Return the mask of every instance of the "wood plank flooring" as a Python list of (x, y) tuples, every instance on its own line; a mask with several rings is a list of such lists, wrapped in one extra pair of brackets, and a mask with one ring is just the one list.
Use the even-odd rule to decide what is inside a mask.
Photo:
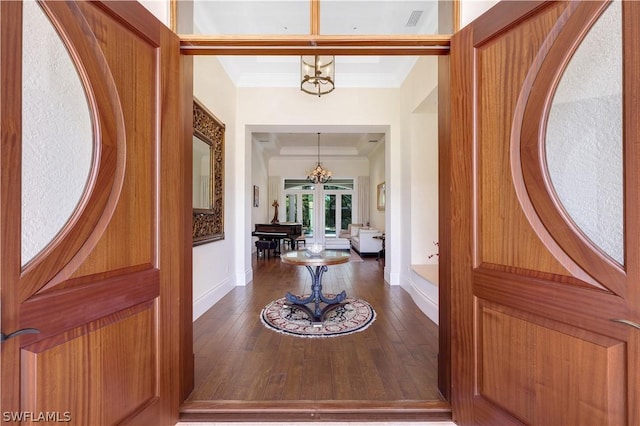
[(262, 325), (259, 316), (262, 308), (271, 301), (284, 296), (287, 291), (300, 294), (310, 292), (311, 280), (304, 267), (283, 264), (278, 258), (258, 259), (254, 258), (254, 280), (249, 286), (236, 288), (194, 322), (195, 387), (187, 402), (216, 401), (249, 401), (253, 402), (320, 401), (327, 403), (334, 401), (377, 401), (381, 403), (392, 401), (442, 401), (437, 384), (438, 327), (421, 312), (402, 288), (385, 284), (383, 278), (383, 264), (371, 259), (329, 267), (323, 278), (323, 291), (337, 293), (344, 289), (349, 296), (364, 299), (373, 306), (377, 314), (375, 322), (365, 331), (340, 337), (315, 339), (293, 337), (274, 332)]

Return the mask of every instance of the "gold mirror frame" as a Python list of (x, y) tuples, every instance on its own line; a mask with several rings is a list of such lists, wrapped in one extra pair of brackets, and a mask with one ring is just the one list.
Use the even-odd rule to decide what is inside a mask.
[(193, 135), (211, 146), (210, 195), (209, 209), (193, 208), (193, 246), (224, 239), (224, 145), (225, 125), (220, 121), (200, 102), (194, 98), (193, 107)]

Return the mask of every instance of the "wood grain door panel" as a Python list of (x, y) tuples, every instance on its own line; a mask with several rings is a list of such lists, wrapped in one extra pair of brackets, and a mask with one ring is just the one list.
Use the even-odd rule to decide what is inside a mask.
[[(478, 88), (477, 106), (478, 110), (477, 127), (477, 138), (478, 144), (476, 178), (478, 186), (477, 217), (478, 224), (477, 267), (485, 264), (506, 269), (517, 269), (521, 271), (536, 271), (565, 276), (573, 276), (564, 264), (570, 263), (569, 259), (558, 259), (547, 250), (543, 240), (530, 225), (527, 214), (521, 206), (516, 187), (513, 183), (511, 160), (511, 151), (505, 148), (505, 143), (511, 140), (512, 118), (518, 107), (518, 97), (513, 94), (519, 94), (538, 50), (564, 10), (564, 5), (560, 3), (521, 23), (522, 31), (527, 33), (527, 39), (521, 39), (518, 32), (510, 31), (498, 34), (476, 48), (477, 80), (482, 83)], [(517, 51), (519, 61), (503, 61), (504, 57), (515, 57)], [(502, 69), (496, 69), (496, 63), (502, 60)], [(509, 230), (510, 235), (504, 235), (505, 228)]]
[[(156, 223), (157, 199), (155, 179), (157, 173), (156, 162), (159, 155), (156, 142), (159, 126), (156, 106), (158, 102), (155, 83), (158, 79), (158, 48), (159, 42), (157, 38), (151, 43), (146, 39), (146, 35), (120, 23), (113, 17), (85, 3), (78, 3), (103, 52), (113, 78), (122, 110), (124, 123), (135, 123), (135, 126), (125, 125), (126, 149), (123, 154), (127, 168), (118, 196), (118, 202), (109, 223), (92, 251), (74, 273), (73, 278), (120, 269), (124, 274), (127, 269), (142, 266), (149, 268), (156, 266)], [(140, 84), (147, 81), (151, 84)], [(114, 49), (114, 43), (119, 47)]]
[(0, 111), (2, 130), (1, 163), (0, 287), (2, 291), (2, 325), (4, 334), (23, 328), (36, 328), (41, 332), (8, 340), (2, 344), (2, 381), (0, 387), (3, 413), (29, 413), (37, 418), (21, 418), (26, 424), (37, 423), (40, 413), (55, 413), (70, 424), (176, 424), (181, 396), (187, 392), (188, 380), (181, 379), (181, 368), (189, 363), (191, 336), (181, 336), (182, 320), (191, 321), (190, 309), (179, 306), (190, 283), (191, 252), (190, 151), (190, 115), (180, 112), (190, 105), (181, 91), (183, 81), (178, 38), (137, 2), (45, 2), (39, 3), (62, 38), (82, 80), (92, 117), (94, 158), (89, 180), (78, 208), (58, 236), (23, 269), (20, 264), (20, 230), (21, 98), (16, 88), (21, 86), (21, 2), (0, 2), (0, 80), (3, 96)]
[[(476, 348), (481, 367), (478, 379), (478, 394), (502, 408), (524, 423), (546, 425), (589, 425), (624, 424), (626, 371), (624, 342), (530, 314), (482, 300), (478, 300), (479, 347)], [(584, 386), (584, 376), (588, 372), (590, 386)], [(495, 342), (515, 342), (508, 345)]]
[[(157, 399), (157, 380), (156, 337), (149, 332), (157, 320), (154, 303), (139, 304), (134, 308), (103, 317), (101, 319), (27, 346), (22, 351), (22, 390), (25, 396), (22, 402), (22, 410), (36, 413), (47, 411), (68, 413), (75, 424), (81, 419), (84, 424), (106, 425), (119, 423), (143, 407)], [(70, 390), (68, 394), (57, 391), (61, 387)]]
[[(637, 424), (640, 419), (638, 373), (640, 360), (638, 331), (611, 320), (621, 317), (639, 323), (640, 227), (638, 125), (637, 83), (638, 51), (624, 47), (624, 94), (625, 265), (618, 265), (588, 240), (567, 217), (549, 182), (544, 155), (546, 121), (556, 85), (577, 46), (609, 4), (605, 1), (565, 1), (557, 2), (502, 2), (451, 38), (451, 143), (448, 167), (451, 197), (448, 243), (443, 258), (450, 258), (451, 306), (452, 343), (452, 405), (457, 424), (522, 424), (545, 425), (588, 424)], [(623, 43), (638, 47), (640, 12), (637, 2), (623, 2)]]

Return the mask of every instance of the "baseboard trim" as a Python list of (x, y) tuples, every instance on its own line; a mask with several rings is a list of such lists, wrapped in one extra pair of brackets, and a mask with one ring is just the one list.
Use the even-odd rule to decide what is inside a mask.
[(425, 279), (416, 273), (411, 271), (403, 286), (405, 288), (421, 311), (436, 324), (439, 324), (438, 289), (437, 285)]
[(241, 271), (236, 274), (236, 285), (239, 286), (245, 286), (249, 284), (253, 279), (253, 268), (249, 267), (245, 271)]
[(196, 300), (193, 303), (193, 321), (194, 321), (210, 308), (235, 287), (235, 285), (231, 277), (230, 277), (214, 286)]
[(196, 421), (201, 422), (227, 422), (258, 421), (262, 422), (327, 421), (357, 421), (361, 422), (374, 421), (448, 421), (452, 419), (451, 406), (445, 401), (299, 401), (188, 401), (182, 404), (180, 411), (180, 422)]
[[(394, 272), (389, 272), (388, 274), (389, 278), (388, 283), (393, 286), (401, 285), (401, 278), (400, 273)], [(385, 281), (387, 277), (387, 271), (388, 269), (385, 265)]]

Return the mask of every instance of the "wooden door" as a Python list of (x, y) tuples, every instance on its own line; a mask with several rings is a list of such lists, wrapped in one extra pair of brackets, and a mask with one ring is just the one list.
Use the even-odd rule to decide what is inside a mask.
[[(39, 4), (66, 47), (80, 77), (88, 103), (93, 134), (93, 161), (82, 199), (66, 224), (50, 243), (28, 263), (21, 262), (22, 62), (22, 3), (0, 1), (0, 121), (2, 138), (0, 149), (0, 283), (2, 294), (2, 330), (6, 335), (25, 328), (36, 328), (40, 333), (19, 335), (1, 343), (2, 382), (0, 388), (3, 420), (38, 424), (60, 420), (79, 425), (116, 424), (175, 424), (185, 385), (180, 383), (181, 364), (189, 362), (179, 348), (184, 346), (180, 332), (181, 314), (181, 290), (190, 279), (190, 188), (190, 136), (181, 111), (191, 111), (179, 89), (182, 80), (178, 38), (136, 2), (68, 2), (52, 1)], [(49, 123), (56, 127), (67, 123)]]
[[(572, 118), (587, 119), (605, 129), (601, 134), (585, 138), (580, 127), (566, 135), (572, 155), (558, 159), (549, 154), (554, 102), (565, 73), (595, 26), (614, 6), (602, 1), (570, 2), (505, 2), (499, 4), (453, 37), (451, 45), (451, 145), (448, 165), (450, 232), (441, 248), (450, 261), (451, 297), (452, 408), (457, 424), (612, 425), (640, 425), (640, 331), (632, 326), (640, 323), (640, 143), (638, 119), (640, 104), (640, 2), (618, 2), (622, 23), (607, 24), (611, 32), (586, 53), (594, 63), (581, 69), (574, 93), (579, 94), (609, 84), (605, 76), (592, 82), (587, 74), (601, 56), (610, 37), (620, 37), (614, 43), (621, 52), (620, 124), (601, 122), (605, 109), (597, 106)], [(605, 140), (615, 130), (621, 134), (620, 197), (611, 196), (609, 208), (620, 211), (622, 256), (617, 257), (603, 248), (570, 211), (550, 168), (555, 161), (565, 168), (574, 167), (572, 157), (585, 149), (585, 139)], [(570, 186), (576, 192), (601, 185), (575, 176)], [(609, 170), (607, 149), (590, 170)], [(613, 240), (617, 230), (604, 228), (604, 243)], [(590, 104), (592, 99), (576, 96), (577, 105)], [(590, 87), (580, 87), (581, 79)]]

